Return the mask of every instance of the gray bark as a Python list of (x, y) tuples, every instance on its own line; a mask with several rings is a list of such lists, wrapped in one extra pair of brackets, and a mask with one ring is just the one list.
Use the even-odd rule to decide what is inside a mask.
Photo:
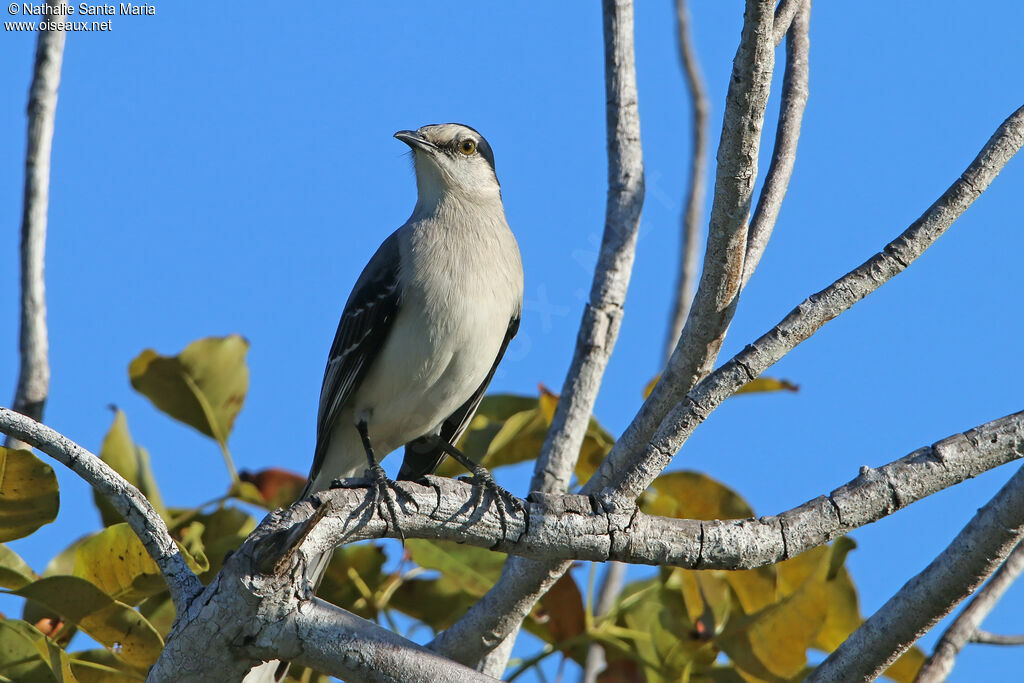
[(1012, 637), (1001, 640), (976, 641), (980, 625), (1024, 569), (1024, 545), (1018, 545), (1006, 560), (995, 572), (992, 577), (978, 592), (942, 635), (931, 656), (917, 676), (916, 683), (936, 683), (946, 680), (953, 668), (957, 655), (968, 642), (984, 642), (1004, 644), (1022, 644), (1024, 641)]
[(919, 574), (904, 585), (885, 605), (869, 618), (821, 664), (807, 680), (812, 683), (831, 681), (874, 680), (919, 638), (950, 612), (999, 566), (1024, 537), (1024, 468), (1021, 468), (988, 504), (982, 507), (948, 547)]
[[(55, 116), (65, 40), (65, 30), (39, 30), (34, 68), (27, 110), (28, 120), (20, 256), (21, 277), (20, 326), (19, 344), (20, 362), (18, 379), (12, 409), (38, 421), (42, 419), (48, 393), (50, 373), (48, 354), (44, 268), (50, 180), (50, 166)], [(10, 448), (25, 448), (24, 444), (9, 436), (4, 444)], [(50, 6), (67, 5), (63, 0), (47, 0)]]

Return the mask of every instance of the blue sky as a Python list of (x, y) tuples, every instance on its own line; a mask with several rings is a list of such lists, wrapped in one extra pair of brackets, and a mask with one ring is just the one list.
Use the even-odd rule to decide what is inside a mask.
[[(47, 273), (52, 372), (48, 424), (95, 450), (111, 420), (108, 403), (124, 408), (136, 439), (149, 449), (167, 502), (196, 505), (223, 492), (228, 481), (215, 444), (159, 414), (127, 384), (127, 363), (146, 346), (173, 354), (194, 338), (238, 332), (250, 339), (251, 390), (230, 442), (239, 468), (308, 468), (323, 363), (349, 287), (376, 245), (410, 214), (415, 192), (410, 164), (393, 131), (446, 120), (469, 123), (486, 135), (495, 152), (507, 212), (523, 253), (527, 282), (523, 326), (491, 388), (533, 394), (540, 382), (558, 391), (567, 368), (603, 225), (606, 175), (601, 17), (597, 3), (323, 3), (282, 11), (282, 6), (254, 2), (241, 11), (216, 3), (157, 3), (155, 17), (113, 17), (111, 32), (68, 36), (54, 143)], [(1019, 363), (1013, 362), (1024, 327), (1016, 300), (1023, 286), (1020, 221), (1024, 160), (1016, 158), (970, 211), (909, 270), (821, 331), (770, 371), (800, 384), (800, 393), (731, 399), (699, 429), (672, 466), (704, 470), (740, 491), (761, 515), (780, 512), (849, 481), (863, 464), (880, 465), (958, 431), (1021, 409)], [(885, 5), (818, 2), (811, 19), (811, 94), (793, 180), (772, 241), (741, 302), (723, 351), (723, 361), (774, 324), (802, 299), (861, 263), (912, 222), (960, 174), (1001, 121), (1022, 103), (1024, 46), (1019, 36), (1024, 6), (1009, 0), (972, 5), (943, 1)], [(644, 2), (637, 6), (637, 66), (648, 196), (625, 320), (595, 413), (616, 434), (638, 409), (644, 384), (658, 372), (676, 265), (679, 221), (689, 149), (688, 107), (675, 49), (672, 2)], [(868, 614), (934, 557), (1012, 473), (1011, 464), (853, 534), (860, 547), (847, 559)], [(17, 248), (25, 137), (24, 110), (36, 36), (5, 32), (0, 42), (0, 252), (8, 255), (0, 284), (0, 392), (13, 393), (17, 364)], [(692, 8), (695, 42), (712, 100), (712, 143), (718, 143), (723, 99), (741, 22), (741, 2), (702, 2)], [(90, 493), (73, 475), (62, 472), (62, 514), (56, 523), (14, 546), (38, 569), (74, 536), (96, 528)], [(1024, 662), (1020, 649), (969, 646), (959, 659), (952, 681), (993, 679)], [(1024, 591), (1015, 587), (986, 623), (990, 631), (1019, 633)], [(766, 170), (782, 76), (780, 63), (770, 106), (760, 172)], [(515, 493), (526, 494), (527, 469), (500, 476)]]

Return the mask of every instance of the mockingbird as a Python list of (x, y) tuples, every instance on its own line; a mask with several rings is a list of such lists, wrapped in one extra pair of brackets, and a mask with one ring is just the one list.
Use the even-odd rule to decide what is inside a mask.
[[(448, 453), (473, 472), (477, 483), (491, 489), (504, 525), (505, 496), (518, 508), (518, 502), (497, 486), (486, 472), (453, 447), (469, 424), (508, 345), (518, 330), (523, 298), (523, 271), (518, 245), (506, 221), (491, 146), (474, 128), (451, 123), (400, 131), (393, 136), (411, 147), (419, 196), (410, 218), (384, 241), (361, 273), (346, 303), (328, 359), (320, 397), (315, 456), (303, 497), (365, 472), (372, 483), (371, 495), (387, 507), (390, 524), (398, 525), (391, 485), (377, 459), (404, 445), (406, 454), (398, 478), (414, 480), (434, 471)], [(319, 584), (331, 555), (327, 553), (309, 560), (306, 577), (314, 587)], [(251, 671), (245, 681), (274, 680), (287, 669), (270, 662)]]

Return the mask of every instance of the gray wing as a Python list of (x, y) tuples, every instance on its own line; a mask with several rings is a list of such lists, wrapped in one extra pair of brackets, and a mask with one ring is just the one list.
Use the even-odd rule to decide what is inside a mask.
[(443, 423), (438, 437), (423, 437), (406, 444), (403, 462), (398, 476), (398, 480), (416, 480), (435, 471), (445, 457), (445, 452), (438, 444), (438, 438), (450, 444), (455, 444), (467, 428), (479, 406), (487, 388), (510, 342), (516, 336), (521, 319), (518, 314), (510, 320), (505, 337), (490, 370), (482, 383), (471, 397), (450, 416)]
[(383, 242), (360, 275), (346, 304), (329, 355), (321, 392), (317, 426), (317, 444), (310, 476), (311, 482), (319, 470), (326, 452), (331, 429), (345, 403), (362, 381), (385, 342), (399, 309), (401, 296), (399, 277), (400, 257), (397, 230)]

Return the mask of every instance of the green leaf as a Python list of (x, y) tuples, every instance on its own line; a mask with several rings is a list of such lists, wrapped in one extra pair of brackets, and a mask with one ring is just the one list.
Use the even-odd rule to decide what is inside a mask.
[(144, 669), (156, 661), (163, 647), (163, 640), (151, 624), (138, 612), (122, 602), (116, 601), (90, 582), (74, 576), (55, 576), (41, 579), (18, 590), (10, 592), (38, 603), (61, 616), (67, 621), (75, 624), (83, 631), (112, 651), (119, 659), (137, 668)]
[(506, 555), (480, 548), (444, 541), (429, 541), (421, 539), (409, 539), (406, 543), (406, 548), (413, 560), (421, 567), (439, 570), (444, 578), (457, 582), (463, 592), (475, 597), (481, 597), (498, 580)]
[[(125, 415), (121, 410), (115, 409), (114, 421), (105, 437), (100, 450), (100, 458), (129, 482), (138, 488), (162, 518), (168, 519), (164, 505), (150, 467), (148, 453), (134, 442), (129, 431)], [(118, 513), (102, 494), (93, 490), (94, 502), (100, 511), (103, 524), (107, 526), (123, 522), (124, 518)]]
[(38, 578), (34, 572), (18, 554), (5, 545), (0, 544), (0, 587), (11, 589), (16, 589), (30, 583)]
[(378, 609), (375, 603), (367, 599), (357, 582), (361, 582), (375, 597), (387, 578), (382, 571), (385, 560), (383, 548), (379, 544), (366, 543), (336, 548), (317, 594), (324, 599), (368, 619), (376, 618)]
[(225, 445), (248, 391), (249, 373), (246, 361), (248, 342), (238, 334), (225, 337), (209, 337), (192, 342), (178, 356), (163, 356), (151, 349), (144, 350), (129, 366), (129, 374), (132, 386), (148, 398), (158, 409)]
[[(7, 680), (23, 683), (51, 683), (75, 680), (64, 675), (66, 656), (62, 658), (58, 652), (62, 652), (59, 647), (52, 646), (57, 652), (51, 651), (51, 642), (41, 633), (25, 622), (19, 620), (1, 619), (0, 624), (0, 675)], [(56, 660), (56, 671), (53, 666), (52, 660)]]
[(71, 667), (79, 683), (129, 683), (145, 680), (145, 675), (133, 669), (117, 659), (109, 651), (102, 649), (94, 649), (74, 652), (70, 655)]
[[(147, 597), (166, 590), (166, 584), (160, 571), (133, 530), (124, 522), (109, 527), (83, 540), (76, 548), (73, 575), (86, 580), (116, 600), (130, 604), (136, 604)], [(198, 561), (185, 548), (185, 543), (179, 541), (178, 546), (192, 570), (200, 573), (209, 567), (205, 557), (201, 555)], [(197, 538), (192, 541), (194, 547)]]
[(0, 543), (27, 536), (42, 526), (51, 522), (56, 518), (59, 506), (58, 482), (52, 468), (27, 450), (14, 450), (0, 447)]
[(499, 576), (506, 555), (474, 547), (461, 545), (450, 542), (409, 539), (406, 543), (406, 550), (420, 567), (438, 570), (440, 574), (439, 578), (406, 580), (395, 592), (389, 604), (402, 612), (427, 624), (436, 630), (447, 628), (493, 585)]

